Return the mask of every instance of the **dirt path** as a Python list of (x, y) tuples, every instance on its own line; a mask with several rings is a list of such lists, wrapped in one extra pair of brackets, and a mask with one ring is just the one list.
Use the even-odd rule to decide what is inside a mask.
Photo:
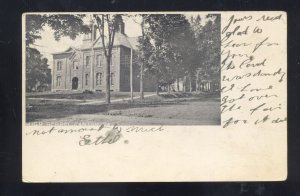
[[(76, 99), (54, 98), (42, 98), (36, 97), (38, 98), (30, 97), (29, 96), (28, 100), (48, 101), (68, 102), (73, 102), (71, 103), (77, 102), (76, 105), (101, 105), (106, 103), (105, 100), (101, 99), (103, 100), (87, 99), (89, 100)], [(127, 98), (123, 98), (115, 99), (113, 98), (111, 99), (111, 103), (115, 103), (124, 101), (128, 101), (132, 99), (129, 97)], [(145, 98), (154, 96), (157, 94), (153, 93), (155, 94), (150, 94), (144, 95)], [(133, 99), (138, 99), (141, 97), (139, 96), (134, 96)]]
[[(81, 103), (77, 103), (77, 105), (99, 105), (107, 103), (103, 100), (86, 100), (85, 102)], [(121, 99), (113, 99), (112, 98), (111, 103), (114, 103), (126, 101), (130, 101), (132, 99), (130, 98), (123, 98)], [(157, 94), (151, 94), (147, 95), (144, 95), (145, 99), (147, 97), (155, 96)], [(133, 99), (138, 99), (141, 97), (139, 96), (134, 96)]]
[[(70, 124), (78, 125), (81, 124), (100, 124), (104, 123), (124, 125), (219, 125), (221, 120), (220, 117), (220, 103), (219, 99), (199, 99), (197, 100), (193, 100), (175, 103), (162, 103), (155, 105), (149, 105), (120, 109), (116, 109), (110, 110), (105, 113), (101, 112), (87, 113), (83, 113), (73, 114), (60, 118), (43, 119), (37, 120), (34, 122), (60, 123), (67, 122)], [(97, 108), (92, 105), (88, 105), (95, 108)]]

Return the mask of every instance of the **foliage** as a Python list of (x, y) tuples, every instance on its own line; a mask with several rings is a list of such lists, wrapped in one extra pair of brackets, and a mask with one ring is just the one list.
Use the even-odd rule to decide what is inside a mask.
[(26, 24), (25, 28), (26, 34), (25, 32), (26, 42), (26, 43), (27, 48), (29, 45), (34, 43), (36, 39), (41, 39), (40, 32), (42, 31), (45, 24), (45, 18), (41, 15), (26, 15)]
[(26, 35), (25, 33), (26, 39), (26, 46), (30, 46), (30, 44), (34, 44), (34, 43), (37, 39), (41, 39), (40, 33), (46, 25), (50, 26), (54, 31), (54, 38), (59, 41), (61, 37), (66, 36), (70, 37), (71, 39), (75, 39), (78, 35), (82, 33), (86, 33), (90, 32), (90, 30), (89, 26), (85, 25), (83, 21), (84, 16), (86, 15), (55, 14), (28, 14), (30, 15), (26, 15)]
[(49, 68), (48, 61), (46, 58), (42, 58), (42, 56), (38, 50), (32, 48), (28, 48), (26, 54), (26, 90), (29, 92), (42, 90), (42, 88), (46, 88), (50, 86), (51, 84), (51, 71)]
[(203, 26), (200, 16), (191, 19), (191, 25), (196, 39), (197, 49), (201, 55), (198, 59), (199, 64), (199, 74), (202, 79), (212, 79), (219, 80), (220, 69), (218, 69), (220, 65), (220, 50), (221, 46), (220, 29), (220, 15), (207, 15), (205, 19), (207, 21)]
[(195, 53), (194, 41), (193, 40), (193, 35), (191, 32), (190, 24), (184, 15), (178, 14), (170, 14), (166, 15), (159, 14), (161, 15), (147, 15), (145, 21), (148, 25), (147, 34), (151, 39), (153, 47), (152, 55), (150, 57), (148, 61), (148, 68), (156, 75), (158, 83), (162, 86), (168, 85), (173, 83), (176, 79), (183, 76), (187, 72), (191, 72), (194, 68), (194, 63), (193, 57)]
[[(135, 53), (133, 58), (140, 65), (141, 73), (148, 71), (155, 76), (159, 86), (167, 86), (173, 83), (176, 79), (189, 77), (190, 80), (198, 74), (203, 79), (219, 79), (220, 70), (218, 69), (220, 64), (220, 15), (207, 15), (205, 19), (198, 16), (189, 21), (183, 14), (141, 14), (134, 17), (141, 18), (142, 35), (138, 40), (138, 49)], [(44, 68), (47, 64), (46, 59), (43, 59), (38, 51), (32, 47), (36, 40), (41, 38), (40, 34), (43, 29), (47, 25), (54, 30), (54, 37), (57, 41), (63, 36), (67, 36), (74, 40), (80, 33), (87, 33), (92, 30), (90, 26), (86, 25), (83, 19), (90, 15), (46, 14), (31, 14), (26, 16), (26, 61), (28, 68), (27, 74), (29, 89), (41, 81), (33, 81), (38, 74), (40, 78)], [(115, 36), (116, 31), (120, 30), (120, 25), (123, 15), (117, 14), (92, 14), (90, 16), (96, 23), (104, 51), (104, 55), (106, 59), (106, 83), (107, 103), (110, 102), (110, 65)]]
[(137, 62), (138, 64), (142, 64), (143, 63), (146, 69), (151, 67), (150, 62), (146, 60), (150, 58), (153, 53), (154, 49), (150, 41), (150, 37), (147, 35), (143, 36), (145, 37), (142, 36), (138, 38), (138, 41), (139, 45), (137, 46), (138, 50), (136, 51), (137, 55)]
[(37, 39), (41, 39), (41, 33), (46, 25), (50, 26), (54, 31), (54, 37), (57, 41), (63, 36), (68, 36), (72, 39), (74, 39), (81, 33), (86, 33), (90, 31), (89, 27), (84, 24), (83, 19), (84, 15), (66, 15), (62, 14), (58, 15), (42, 14), (30, 14), (25, 17), (26, 23), (25, 29), (26, 47), (26, 91), (36, 91), (43, 90), (43, 88), (50, 86), (51, 82), (51, 71), (48, 64), (48, 59), (42, 57), (39, 51), (32, 47)]
[[(104, 49), (105, 58), (106, 56), (108, 61), (109, 60), (108, 57), (111, 57), (111, 52), (113, 47), (115, 35), (115, 32), (119, 30), (120, 28), (120, 24), (122, 21), (122, 16), (119, 14), (94, 14), (93, 17), (95, 20), (100, 34), (102, 45)], [(105, 31), (105, 30), (107, 27), (107, 37)]]
[[(94, 14), (93, 17), (95, 20), (100, 34), (102, 46), (104, 51), (104, 55), (106, 59), (106, 67), (105, 71), (106, 85), (106, 101), (109, 105), (110, 101), (110, 81), (111, 83), (110, 76), (110, 67), (112, 55), (112, 51), (114, 43), (115, 35), (116, 31), (120, 30), (120, 25), (123, 21), (122, 20), (122, 15), (118, 14)], [(107, 28), (107, 37), (105, 31)]]

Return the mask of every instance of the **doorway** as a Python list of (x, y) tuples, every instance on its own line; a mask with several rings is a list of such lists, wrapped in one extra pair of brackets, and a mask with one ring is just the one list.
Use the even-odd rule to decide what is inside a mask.
[(78, 78), (76, 77), (75, 76), (72, 80), (72, 90), (77, 90), (78, 88)]

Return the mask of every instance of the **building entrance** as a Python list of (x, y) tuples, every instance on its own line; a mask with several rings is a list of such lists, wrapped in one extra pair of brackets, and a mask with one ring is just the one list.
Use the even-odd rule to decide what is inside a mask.
[(74, 90), (78, 89), (78, 78), (76, 77), (75, 76), (72, 80), (72, 90)]

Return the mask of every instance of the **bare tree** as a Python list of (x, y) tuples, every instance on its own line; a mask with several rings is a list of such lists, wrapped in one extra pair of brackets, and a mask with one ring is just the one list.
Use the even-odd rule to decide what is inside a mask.
[(146, 51), (145, 47), (142, 46), (146, 43), (144, 43), (146, 39), (145, 28), (145, 17), (148, 15), (144, 14), (138, 14), (133, 16), (133, 21), (139, 25), (142, 31), (142, 35), (139, 39), (138, 41), (140, 45), (139, 45), (138, 49), (139, 48), (138, 52), (139, 52), (138, 56), (141, 58), (139, 58), (140, 68), (140, 97), (143, 101), (144, 97), (144, 88), (143, 79), (145, 66), (145, 62), (146, 54), (145, 56)]
[(114, 46), (115, 32), (120, 29), (119, 25), (122, 19), (122, 16), (118, 14), (93, 14), (93, 18), (95, 19), (99, 32), (106, 61), (105, 77), (106, 81), (106, 103), (110, 105), (110, 69), (112, 54), (113, 44)]

